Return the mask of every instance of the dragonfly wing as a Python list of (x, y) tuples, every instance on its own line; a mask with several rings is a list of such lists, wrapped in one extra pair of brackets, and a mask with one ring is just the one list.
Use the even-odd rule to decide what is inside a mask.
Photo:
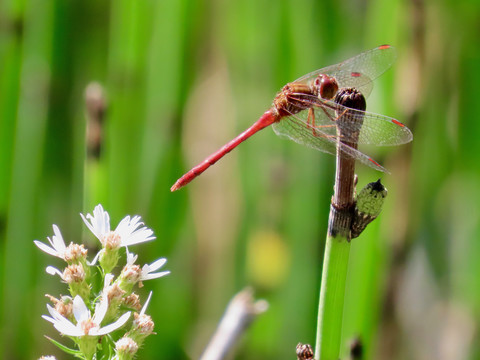
[(412, 133), (409, 128), (399, 121), (393, 118), (383, 115), (366, 112), (363, 114), (356, 113), (355, 116), (363, 116), (363, 124), (361, 128), (358, 144), (371, 144), (379, 146), (392, 146), (404, 144), (412, 141), (413, 137)]
[(410, 142), (413, 138), (411, 131), (403, 124), (399, 121), (390, 117), (345, 107), (332, 101), (321, 99), (312, 95), (307, 97), (305, 94), (290, 94), (291, 98), (295, 101), (300, 102), (304, 102), (311, 107), (314, 113), (312, 114), (307, 110), (295, 114), (296, 118), (312, 131), (312, 126), (315, 126), (317, 130), (330, 137), (337, 137), (336, 127), (341, 127), (342, 139), (345, 142), (356, 142), (359, 144), (370, 144), (380, 146), (391, 146), (403, 144)]
[[(391, 146), (404, 144), (409, 142), (414, 138), (411, 132), (406, 126), (396, 119), (386, 116), (345, 107), (332, 101), (320, 100), (315, 105), (315, 126), (322, 128), (335, 124), (342, 128), (342, 140), (348, 142), (356, 142), (360, 144), (370, 144), (380, 146)], [(340, 114), (344, 114), (340, 123), (337, 120)]]
[(373, 87), (372, 81), (385, 72), (394, 62), (396, 58), (396, 52), (394, 47), (387, 45), (383, 45), (373, 49), (362, 53), (356, 56), (337, 64), (320, 69), (299, 78), (294, 82), (308, 82), (314, 79), (320, 74), (326, 74), (335, 77), (338, 83), (340, 88), (345, 87), (354, 87), (363, 93), (366, 98), (369, 95)]
[(290, 139), (300, 144), (320, 151), (334, 155), (336, 154), (336, 131), (335, 127), (331, 128), (332, 134), (325, 133), (321, 133), (315, 128), (305, 122), (296, 114), (289, 117), (283, 118), (280, 121), (273, 124), (273, 130), (278, 136)]
[(334, 155), (339, 151), (341, 156), (353, 158), (379, 171), (388, 172), (385, 168), (380, 165), (371, 158), (358, 150), (347, 145), (337, 141), (336, 129), (334, 125), (324, 128), (314, 127), (307, 123), (302, 119), (303, 113), (308, 112), (307, 110), (300, 113), (284, 118), (273, 124), (273, 128), (276, 134), (294, 141), (305, 146), (327, 153)]

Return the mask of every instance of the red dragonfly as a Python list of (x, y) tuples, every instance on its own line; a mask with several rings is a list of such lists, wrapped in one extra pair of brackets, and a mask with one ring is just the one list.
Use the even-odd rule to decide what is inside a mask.
[[(272, 107), (267, 111), (250, 127), (185, 174), (171, 187), (171, 191), (177, 190), (189, 183), (237, 146), (254, 134), (271, 124), (276, 134), (326, 153), (335, 154), (339, 151), (342, 156), (351, 157), (379, 171), (387, 172), (387, 170), (370, 157), (343, 142), (363, 144), (386, 145), (397, 145), (406, 143), (412, 140), (412, 133), (404, 124), (390, 117), (348, 108), (333, 101), (339, 90), (346, 88), (355, 88), (366, 97), (371, 93), (373, 86), (372, 81), (386, 71), (396, 59), (396, 52), (392, 46), (382, 45), (338, 64), (319, 69), (285, 85), (275, 98)], [(345, 114), (348, 110), (348, 121), (341, 121), (341, 132), (337, 131), (340, 122), (336, 122), (340, 114)], [(361, 124), (360, 132), (358, 122)]]

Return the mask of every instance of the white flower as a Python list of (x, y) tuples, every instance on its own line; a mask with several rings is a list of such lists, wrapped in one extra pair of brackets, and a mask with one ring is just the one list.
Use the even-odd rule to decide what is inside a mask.
[(118, 301), (122, 301), (125, 295), (125, 291), (121, 289), (117, 283), (112, 283), (114, 276), (115, 275), (110, 274), (106, 274), (105, 277), (104, 286), (101, 294), (102, 298), (106, 298), (109, 299), (109, 302), (111, 306), (112, 302)]
[(124, 267), (121, 272), (120, 279), (120, 285), (125, 291), (130, 291), (133, 284), (139, 283), (139, 287), (143, 287), (142, 281), (159, 278), (166, 275), (170, 273), (170, 271), (167, 271), (155, 273), (156, 269), (157, 270), (165, 264), (167, 260), (164, 258), (159, 259), (151, 264), (147, 264), (140, 268), (140, 266), (135, 264), (136, 258), (137, 260), (137, 255), (129, 252), (127, 247), (127, 263)]
[(53, 275), (59, 275), (63, 280), (63, 273), (58, 269), (52, 266), (47, 266), (46, 271), (48, 274)]
[(66, 267), (63, 273), (58, 269), (52, 266), (47, 266), (46, 272), (51, 275), (59, 275), (63, 281), (69, 284), (76, 283), (80, 283), (84, 281), (86, 277), (85, 270), (81, 264), (73, 264)]
[(158, 278), (169, 274), (171, 272), (169, 271), (165, 271), (156, 273), (152, 273), (157, 270), (165, 264), (167, 260), (164, 258), (162, 258), (157, 260), (151, 264), (145, 264), (142, 268), (141, 274), (140, 281), (148, 280)]
[[(146, 264), (142, 267), (140, 277), (137, 281), (141, 281), (148, 280), (158, 278), (169, 274), (171, 271), (167, 271), (156, 273), (152, 273), (157, 270), (164, 265), (168, 259), (162, 258), (157, 260), (151, 264)], [(129, 252), (127, 247), (127, 261), (126, 268), (131, 268), (134, 264), (138, 257), (138, 256), (133, 253)]]
[(60, 231), (58, 227), (54, 224), (53, 226), (54, 234), (52, 238), (48, 237), (47, 238), (51, 246), (51, 247), (37, 240), (34, 240), (35, 245), (40, 249), (45, 252), (53, 256), (59, 257), (64, 260), (65, 256), (66, 247), (62, 236)]
[(144, 315), (148, 306), (152, 295), (152, 291), (150, 291), (149, 295), (144, 305), (141, 310), (140, 315)]
[(154, 324), (150, 316), (145, 314), (147, 308), (151, 298), (153, 292), (150, 292), (149, 296), (142, 309), (140, 313), (134, 313), (134, 319), (132, 325), (133, 332), (138, 332), (143, 338), (153, 333), (154, 328)]
[(68, 336), (82, 337), (87, 335), (92, 336), (100, 336), (111, 332), (123, 326), (130, 317), (130, 312), (125, 313), (115, 322), (101, 328), (99, 327), (108, 309), (108, 299), (104, 297), (102, 299), (96, 306), (94, 315), (92, 317), (83, 300), (78, 294), (73, 301), (73, 314), (78, 324), (74, 324), (57, 312), (54, 308), (47, 304), (47, 307), (51, 317), (44, 315), (42, 317), (53, 324), (56, 329), (61, 333)]
[(135, 253), (130, 253), (128, 249), (129, 248), (126, 248), (127, 258), (127, 266), (129, 265), (133, 265), (137, 259), (138, 257), (138, 255), (133, 254)]
[(104, 281), (104, 285), (103, 292), (110, 286), (113, 280), (114, 276), (114, 275), (109, 273), (105, 275)]
[(100, 204), (95, 207), (93, 212), (93, 216), (90, 214), (84, 215), (80, 214), (86, 225), (100, 241), (104, 247), (119, 248), (117, 247), (128, 246), (156, 239), (154, 238), (152, 230), (144, 226), (142, 228), (143, 223), (140, 216), (133, 216), (135, 217), (126, 216), (118, 225), (114, 231), (110, 231), (110, 221), (108, 213), (103, 208)]

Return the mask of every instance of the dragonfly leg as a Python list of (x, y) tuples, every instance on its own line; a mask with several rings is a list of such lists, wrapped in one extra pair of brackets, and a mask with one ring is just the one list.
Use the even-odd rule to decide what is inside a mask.
[(337, 122), (338, 119), (345, 115), (348, 110), (349, 109), (344, 109), (341, 113), (334, 118), (329, 114), (325, 107), (322, 107), (322, 109), (328, 118), (333, 122)]
[(307, 121), (307, 125), (312, 128), (312, 134), (317, 137), (318, 137), (318, 135), (315, 130), (316, 126), (315, 125), (315, 114), (313, 110), (313, 108), (309, 108), (308, 113)]
[(335, 122), (340, 118), (344, 116), (348, 110), (346, 109), (344, 109), (336, 118), (331, 121), (335, 121)]
[[(316, 137), (336, 137), (332, 135), (330, 135), (322, 134), (316, 131), (316, 129), (323, 128), (331, 128), (337, 126), (335, 125), (318, 125), (318, 127), (315, 123), (315, 114), (313, 108), (310, 108), (308, 112), (307, 122), (307, 126), (311, 128), (312, 132), (312, 134)], [(328, 112), (326, 114), (329, 116)]]
[[(307, 122), (307, 126), (311, 128), (312, 132), (312, 134), (316, 137), (334, 137), (336, 136), (322, 134), (316, 131), (316, 129), (323, 128), (331, 128), (336, 126), (335, 124), (329, 125), (316, 125), (315, 122), (315, 113), (313, 108), (309, 108), (308, 113)], [(322, 107), (322, 109), (332, 122), (336, 122), (337, 118), (333, 119), (331, 115)]]

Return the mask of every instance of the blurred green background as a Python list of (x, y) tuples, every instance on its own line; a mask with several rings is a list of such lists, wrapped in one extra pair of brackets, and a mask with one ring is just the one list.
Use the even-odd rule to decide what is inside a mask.
[[(170, 276), (145, 283), (141, 296), (154, 291), (149, 311), (155, 322), (157, 335), (149, 338), (138, 358), (186, 359), (199, 357), (231, 297), (247, 285), (253, 286), (257, 296), (269, 300), (270, 310), (257, 319), (238, 347), (235, 359), (294, 359), (297, 342), (314, 343), (321, 263), (334, 173), (334, 158), (279, 138), (269, 128), (254, 136), (186, 188), (172, 194), (168, 189), (180, 175), (253, 123), (268, 108), (280, 87), (308, 72), (335, 63), (387, 42), (397, 48), (398, 59), (393, 68), (375, 82), (375, 90), (368, 100), (368, 110), (392, 116), (407, 124), (414, 133), (414, 142), (397, 148), (370, 148), (367, 152), (391, 171), (389, 176), (358, 165), (359, 187), (380, 177), (390, 192), (384, 212), (352, 246), (345, 307), (343, 357), (347, 357), (349, 342), (358, 335), (365, 346), (365, 359), (480, 359), (479, 323), (480, 311), (480, 195), (479, 86), (480, 82), (479, 1), (413, 1), (216, 0), (0, 0), (0, 318), (1, 322), (0, 359), (30, 359), (53, 353), (65, 359), (43, 335), (61, 339), (51, 325), (39, 317), (46, 312), (46, 294), (66, 294), (66, 287), (43, 271), (47, 265), (63, 266), (62, 262), (39, 251), (31, 241), (53, 235), (51, 224), (58, 224), (66, 241), (87, 241), (92, 257), (99, 244), (86, 232), (78, 213), (90, 212), (101, 202), (115, 225), (126, 215), (140, 215), (157, 236), (157, 241), (133, 248), (143, 264), (167, 256)], [(103, 124), (94, 121), (105, 110)]]

